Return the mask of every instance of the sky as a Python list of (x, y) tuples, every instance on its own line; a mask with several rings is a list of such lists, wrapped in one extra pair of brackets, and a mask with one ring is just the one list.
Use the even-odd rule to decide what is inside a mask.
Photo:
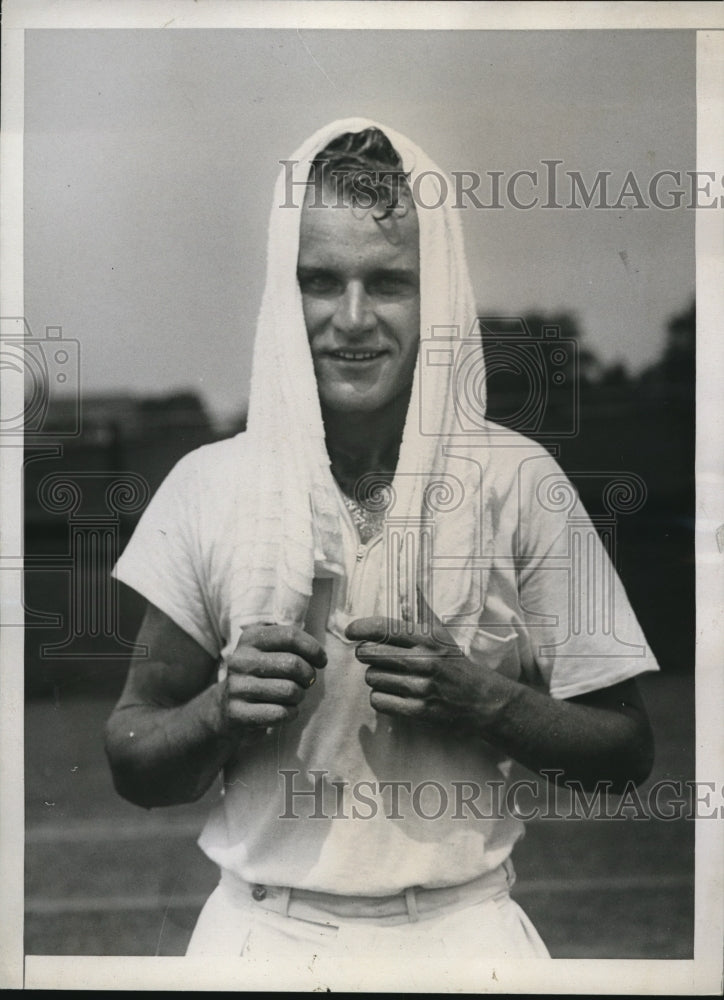
[[(445, 171), (489, 172), (539, 171), (543, 196), (542, 160), (561, 159), (560, 171), (579, 171), (589, 186), (599, 171), (609, 171), (613, 203), (630, 170), (644, 192), (657, 170), (695, 170), (695, 39), (692, 31), (575, 31), (181, 30), (27, 30), (24, 155), (25, 313), (36, 338), (50, 325), (79, 342), (82, 391), (155, 393), (195, 389), (219, 420), (242, 410), (248, 397), (251, 349), (264, 280), (266, 229), (277, 166), (316, 128), (336, 118), (365, 114), (411, 137)], [(620, 209), (516, 209), (503, 194), (501, 211), (471, 207), (462, 213), (469, 266), (481, 314), (512, 316), (534, 310), (575, 314), (587, 345), (607, 363), (622, 359), (634, 372), (654, 360), (664, 344), (666, 321), (689, 304), (694, 292), (694, 211), (631, 208), (631, 198)], [(522, 201), (530, 191), (523, 177), (517, 187)], [(560, 201), (570, 201), (564, 172)], [(483, 184), (480, 197), (487, 205), (490, 190)]]

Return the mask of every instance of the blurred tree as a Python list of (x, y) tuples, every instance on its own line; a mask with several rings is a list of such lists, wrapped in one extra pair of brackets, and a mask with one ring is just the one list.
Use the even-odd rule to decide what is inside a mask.
[(690, 306), (683, 312), (673, 317), (667, 326), (668, 336), (664, 352), (663, 363), (664, 370), (668, 379), (688, 382), (693, 384), (695, 380), (696, 318), (695, 303), (692, 299)]
[(561, 343), (575, 343), (575, 351), (570, 353), (566, 372), (575, 377), (580, 385), (598, 381), (602, 371), (602, 364), (596, 353), (590, 348), (581, 344), (584, 334), (575, 315), (568, 312), (549, 314), (530, 312), (522, 318), (532, 336), (544, 342), (549, 339), (553, 339), (552, 332), (557, 330), (556, 337)]
[(622, 361), (617, 361), (602, 370), (598, 380), (599, 384), (606, 386), (622, 386), (630, 383), (631, 381), (626, 365)]
[[(695, 304), (693, 300), (686, 308), (669, 320), (661, 357), (637, 376), (632, 376), (622, 359), (605, 366), (594, 350), (581, 343), (583, 335), (575, 316), (568, 312), (546, 314), (536, 311), (514, 319), (481, 319), (487, 371), (487, 412), (490, 419), (552, 444), (558, 431), (562, 442), (567, 436), (567, 411), (577, 407), (578, 426), (593, 425), (608, 407), (631, 408), (631, 413), (642, 406), (657, 408), (678, 422), (676, 437), (693, 441), (695, 410)], [(537, 394), (540, 406), (532, 405), (531, 394)], [(563, 352), (555, 351), (558, 343)]]
[(688, 308), (673, 316), (667, 325), (667, 335), (661, 358), (642, 373), (640, 380), (643, 384), (656, 385), (663, 387), (676, 385), (687, 388), (693, 401), (695, 393), (696, 359), (696, 313), (695, 302), (693, 299)]
[(693, 302), (669, 319), (665, 329), (660, 357), (641, 374), (633, 377), (621, 359), (604, 366), (593, 349), (581, 345), (582, 333), (574, 316), (567, 312), (548, 314), (536, 311), (498, 326), (488, 319), (488, 335), (482, 328), (487, 370), (488, 413), (490, 419), (514, 429), (548, 447), (571, 478), (590, 516), (607, 518), (604, 484), (620, 475), (635, 475), (645, 486), (645, 503), (639, 510), (617, 520), (616, 565), (662, 670), (689, 670), (694, 662), (695, 582), (694, 522), (695, 362), (695, 307)]

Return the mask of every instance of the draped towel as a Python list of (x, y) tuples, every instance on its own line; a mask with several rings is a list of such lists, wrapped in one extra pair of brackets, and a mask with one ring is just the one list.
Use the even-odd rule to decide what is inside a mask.
[[(374, 494), (388, 499), (387, 563), (396, 582), (399, 607), (415, 608), (418, 586), (437, 615), (458, 629), (459, 644), (466, 648), (483, 603), (492, 536), (484, 483), (487, 435), (480, 421), (485, 406), (483, 356), (459, 219), (445, 200), (439, 208), (424, 208), (440, 201), (442, 171), (414, 144), (388, 127), (358, 117), (337, 121), (316, 132), (290, 158), (298, 163), (298, 179), (305, 179), (313, 159), (335, 136), (377, 126), (397, 151), (415, 186), (420, 245), (420, 310), (421, 344), (396, 472), (391, 486)], [(260, 456), (254, 510), (240, 509), (232, 585), (232, 625), (236, 628), (260, 621), (303, 625), (317, 565), (323, 561), (343, 573), (339, 496), (332, 475), (296, 273), (303, 188), (296, 186), (288, 200), (286, 167), (277, 179), (268, 232), (267, 277), (256, 331), (247, 432), (254, 454)], [(461, 426), (460, 411), (468, 408), (474, 419)], [(425, 552), (424, 537), (432, 537), (432, 553)], [(431, 571), (430, 555), (439, 568)]]

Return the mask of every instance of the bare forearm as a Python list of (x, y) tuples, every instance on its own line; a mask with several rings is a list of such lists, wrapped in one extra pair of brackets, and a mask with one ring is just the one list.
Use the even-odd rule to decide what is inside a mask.
[[(638, 783), (647, 778), (652, 762), (653, 748), (650, 728), (645, 717), (623, 704), (618, 705), (616, 710), (556, 699), (496, 674), (490, 681), (485, 708), (481, 713), (480, 731), (486, 740), (531, 770), (561, 772), (560, 781), (575, 780), (590, 788), (598, 782), (609, 782), (612, 791), (621, 790), (629, 780)], [(491, 716), (491, 704), (495, 707)]]
[(123, 694), (106, 727), (106, 746), (116, 789), (124, 798), (147, 807), (191, 802), (203, 795), (226, 762), (244, 746), (264, 739), (266, 732), (295, 718), (306, 692), (314, 682), (316, 671), (326, 665), (326, 653), (315, 639), (296, 626), (252, 625), (244, 629), (233, 654), (227, 659), (224, 680), (208, 683), (216, 673), (216, 662), (156, 608), (138, 641), (168, 654), (168, 659), (154, 657), (133, 662)]
[(562, 702), (463, 656), (452, 635), (433, 613), (418, 590), (420, 605), (434, 625), (433, 635), (408, 629), (410, 624), (378, 616), (352, 621), (346, 628), (346, 637), (358, 643), (355, 657), (366, 666), (365, 681), (371, 690), (370, 703), (376, 711), (453, 729), (466, 738), (480, 738), (534, 771), (559, 771), (561, 781), (578, 781), (588, 787), (607, 780), (614, 791), (621, 789), (630, 781), (639, 782), (647, 778), (653, 759), (653, 739), (646, 714), (632, 679)]
[(106, 747), (116, 789), (124, 798), (145, 807), (179, 804), (196, 800), (210, 787), (219, 771), (238, 744), (239, 739), (223, 732), (219, 702), (221, 694), (219, 685), (213, 685), (187, 703), (177, 707), (164, 707), (132, 702), (118, 706), (106, 725)]

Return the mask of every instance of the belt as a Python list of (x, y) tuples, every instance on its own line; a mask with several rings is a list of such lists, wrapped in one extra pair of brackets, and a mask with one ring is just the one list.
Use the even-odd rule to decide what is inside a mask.
[(460, 908), (507, 895), (516, 878), (512, 862), (508, 859), (494, 870), (466, 883), (436, 888), (410, 887), (395, 895), (376, 897), (343, 895), (297, 888), (245, 882), (227, 870), (222, 872), (222, 882), (232, 889), (236, 897), (250, 901), (252, 905), (293, 918), (327, 924), (331, 922), (327, 917), (332, 916), (346, 920), (391, 920), (395, 922), (412, 922), (438, 915), (443, 911)]

